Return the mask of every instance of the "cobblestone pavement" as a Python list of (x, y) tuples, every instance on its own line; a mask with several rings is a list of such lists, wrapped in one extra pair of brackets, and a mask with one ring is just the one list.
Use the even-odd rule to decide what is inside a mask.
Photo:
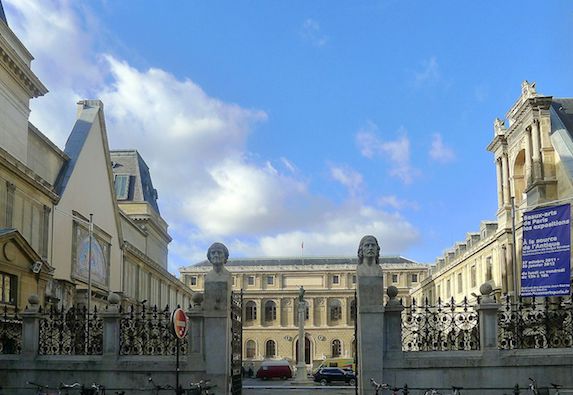
[(301, 395), (305, 394), (320, 395), (354, 395), (355, 393), (354, 387), (333, 385), (325, 386), (321, 386), (317, 384), (306, 386), (293, 385), (291, 380), (274, 380), (264, 381), (256, 379), (243, 379), (243, 395), (264, 395), (268, 394), (275, 395)]

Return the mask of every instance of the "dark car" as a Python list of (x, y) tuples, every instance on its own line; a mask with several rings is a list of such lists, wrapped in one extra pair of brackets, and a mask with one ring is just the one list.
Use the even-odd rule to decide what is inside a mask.
[(314, 382), (320, 382), (321, 385), (325, 385), (332, 382), (343, 382), (347, 384), (354, 385), (356, 384), (356, 376), (351, 370), (347, 370), (339, 368), (320, 368), (314, 375)]

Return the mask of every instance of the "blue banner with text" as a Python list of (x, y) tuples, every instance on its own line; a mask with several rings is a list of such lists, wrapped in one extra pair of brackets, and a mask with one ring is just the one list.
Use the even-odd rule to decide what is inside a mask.
[(570, 204), (544, 208), (524, 213), (523, 220), (523, 238), (521, 284), (521, 296), (547, 296), (570, 295), (570, 240), (571, 235), (570, 224)]

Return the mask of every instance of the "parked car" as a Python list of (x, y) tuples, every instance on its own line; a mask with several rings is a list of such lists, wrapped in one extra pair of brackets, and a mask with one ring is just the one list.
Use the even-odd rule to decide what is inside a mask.
[(314, 375), (314, 381), (318, 382), (322, 385), (326, 385), (332, 382), (343, 382), (350, 385), (356, 385), (356, 375), (350, 370), (339, 368), (320, 368)]
[(320, 365), (316, 368), (315, 372), (321, 368), (332, 367), (336, 367), (348, 370), (349, 369), (355, 371), (355, 366), (353, 358), (347, 358), (337, 357), (335, 358), (327, 358), (322, 361)]
[(292, 377), (292, 370), (290, 364), (287, 360), (266, 360), (261, 363), (261, 365), (256, 374), (256, 377), (265, 380), (271, 378), (280, 378), (284, 380)]

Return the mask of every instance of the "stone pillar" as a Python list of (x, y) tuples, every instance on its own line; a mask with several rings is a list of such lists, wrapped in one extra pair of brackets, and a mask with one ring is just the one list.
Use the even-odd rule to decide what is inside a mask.
[(372, 236), (364, 236), (361, 241), (358, 252), (357, 279), (358, 339), (358, 382), (359, 394), (363, 395), (373, 393), (369, 379), (373, 378), (380, 383), (383, 379), (384, 332), (383, 279), (383, 272), (378, 263), (380, 250), (377, 240)]
[(497, 183), (498, 187), (497, 189), (498, 205), (498, 209), (502, 209), (504, 205), (503, 196), (503, 182), (502, 169), (501, 158), (496, 159), (496, 169)]
[(120, 296), (114, 293), (110, 293), (108, 296), (108, 308), (100, 313), (103, 320), (103, 357), (107, 359), (115, 359), (119, 357), (120, 351), (120, 325), (121, 315), (119, 311)]
[(398, 290), (396, 286), (388, 286), (387, 293), (389, 299), (385, 307), (384, 318), (385, 352), (394, 353), (396, 357), (401, 357), (402, 353), (402, 327), (401, 325), (403, 306), (397, 298)]
[(276, 302), (275, 300), (276, 306), (276, 316), (275, 325), (278, 327), (282, 327), (282, 298), (279, 298)]
[[(223, 266), (228, 257), (228, 251), (225, 246), (219, 243), (214, 243), (209, 249), (208, 256), (209, 260), (213, 265), (213, 269), (205, 275), (204, 300), (204, 353), (206, 373), (213, 383), (217, 385), (217, 392), (227, 393), (230, 383), (231, 339), (232, 338), (230, 317), (232, 280), (230, 274)], [(222, 263), (219, 254), (225, 250), (226, 256)]]
[(531, 127), (527, 127), (525, 131), (525, 188), (526, 190), (531, 183), (532, 179), (532, 159), (531, 154), (532, 156), (531, 141)]
[(494, 291), (490, 283), (484, 283), (480, 288), (481, 297), (479, 305), (474, 308), (479, 314), (480, 345), (481, 351), (497, 351), (497, 339), (498, 335), (497, 318), (497, 313), (500, 306), (491, 295)]
[(540, 151), (540, 135), (539, 120), (533, 120), (532, 137), (532, 150), (533, 172), (533, 180), (536, 181), (541, 180), (542, 176), (542, 167)]
[(504, 153), (502, 157), (502, 169), (503, 191), (503, 205), (506, 206), (510, 204), (510, 190), (509, 173), (509, 169), (508, 158), (506, 153)]
[(264, 325), (264, 310), (263, 301), (262, 299), (258, 299), (257, 301), (256, 299), (257, 313), (258, 314), (257, 316), (259, 325), (262, 326)]
[(196, 353), (200, 353), (203, 351), (202, 346), (203, 345), (202, 340), (204, 336), (203, 325), (203, 321), (202, 304), (204, 300), (204, 294), (198, 292), (193, 294), (192, 299), (192, 305), (190, 310), (186, 313), (190, 321), (190, 331), (188, 337), (188, 342), (190, 354)]
[(28, 299), (29, 307), (25, 311), (21, 313), (22, 319), (22, 348), (21, 355), (26, 359), (34, 359), (37, 357), (39, 350), (39, 333), (40, 319), (42, 315), (39, 310), (39, 297), (33, 293)]

